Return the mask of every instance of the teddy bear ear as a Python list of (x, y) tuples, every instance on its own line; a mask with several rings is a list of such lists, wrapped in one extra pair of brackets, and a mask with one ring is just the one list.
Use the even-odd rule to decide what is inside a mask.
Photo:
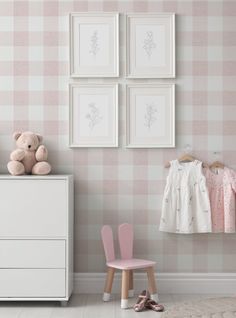
[(22, 133), (20, 132), (14, 132), (13, 134), (13, 138), (16, 140), (20, 137)]
[(40, 144), (42, 142), (43, 138), (40, 134), (36, 134), (36, 135), (38, 139)]

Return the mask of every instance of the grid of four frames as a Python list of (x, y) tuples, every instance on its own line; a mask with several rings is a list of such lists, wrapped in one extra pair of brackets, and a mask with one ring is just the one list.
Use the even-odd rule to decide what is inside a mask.
[[(70, 130), (69, 143), (71, 148), (84, 147), (118, 147), (119, 84), (114, 82), (114, 78), (120, 79), (120, 27), (125, 29), (125, 66), (126, 70), (124, 78), (129, 82), (125, 83), (126, 99), (126, 148), (175, 148), (175, 83), (157, 82), (150, 82), (150, 80), (175, 78), (175, 13), (137, 13), (133, 14), (109, 13), (87, 13), (70, 13), (70, 77), (74, 80), (70, 85)], [(78, 79), (88, 79), (90, 83), (78, 82)], [(125, 25), (120, 25), (121, 16)], [(106, 83), (101, 83), (100, 79), (106, 79)], [(143, 81), (137, 83), (137, 79)]]

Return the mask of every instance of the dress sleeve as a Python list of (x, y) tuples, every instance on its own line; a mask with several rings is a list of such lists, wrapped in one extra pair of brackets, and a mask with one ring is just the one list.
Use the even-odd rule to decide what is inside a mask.
[(230, 169), (229, 172), (229, 181), (234, 192), (236, 193), (236, 172), (234, 170)]
[(236, 183), (236, 173), (235, 171), (231, 169), (227, 169), (226, 171), (224, 183), (224, 222), (225, 232), (228, 233), (235, 233), (235, 228), (236, 214), (235, 203)]

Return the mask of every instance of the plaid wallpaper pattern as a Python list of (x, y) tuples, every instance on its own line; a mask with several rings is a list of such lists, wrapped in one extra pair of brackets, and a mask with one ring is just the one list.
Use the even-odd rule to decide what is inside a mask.
[[(12, 132), (16, 130), (32, 130), (41, 133), (49, 150), (50, 158), (54, 173), (73, 173), (75, 178), (75, 272), (99, 272), (104, 270), (104, 257), (100, 237), (101, 224), (111, 224), (115, 230), (120, 222), (132, 222), (135, 226), (135, 253), (137, 257), (149, 258), (157, 261), (157, 269), (161, 272), (235, 272), (236, 265), (236, 235), (217, 234), (183, 235), (160, 233), (158, 229), (162, 196), (167, 171), (163, 167), (165, 162), (178, 156), (186, 144), (190, 144), (196, 157), (203, 160), (214, 160), (213, 151), (219, 151), (221, 159), (229, 166), (236, 167), (236, 86), (236, 1), (220, 0), (197, 1), (185, 0), (134, 0), (42, 1), (22, 1), (0, 0), (0, 170), (5, 173), (10, 151), (13, 149)], [(176, 26), (177, 50), (177, 76), (175, 80), (167, 80), (176, 83), (176, 135), (177, 145), (176, 149), (125, 149), (125, 105), (124, 86), (127, 81), (124, 77), (125, 38), (124, 17), (121, 15), (120, 26), (121, 75), (118, 80), (100, 79), (95, 82), (120, 82), (119, 123), (120, 147), (116, 149), (68, 149), (68, 104), (69, 54), (68, 13), (77, 11), (162, 12), (173, 12), (177, 13)], [(160, 82), (160, 80), (145, 80), (145, 82)], [(80, 82), (93, 82), (92, 78)]]

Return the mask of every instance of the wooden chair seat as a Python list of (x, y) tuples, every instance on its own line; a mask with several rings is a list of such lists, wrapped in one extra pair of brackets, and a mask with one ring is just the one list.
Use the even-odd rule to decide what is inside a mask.
[(107, 266), (122, 270), (129, 270), (142, 269), (150, 267), (155, 266), (156, 263), (152, 261), (140, 259), (131, 258), (133, 259), (117, 259), (113, 261), (109, 262), (106, 263)]

